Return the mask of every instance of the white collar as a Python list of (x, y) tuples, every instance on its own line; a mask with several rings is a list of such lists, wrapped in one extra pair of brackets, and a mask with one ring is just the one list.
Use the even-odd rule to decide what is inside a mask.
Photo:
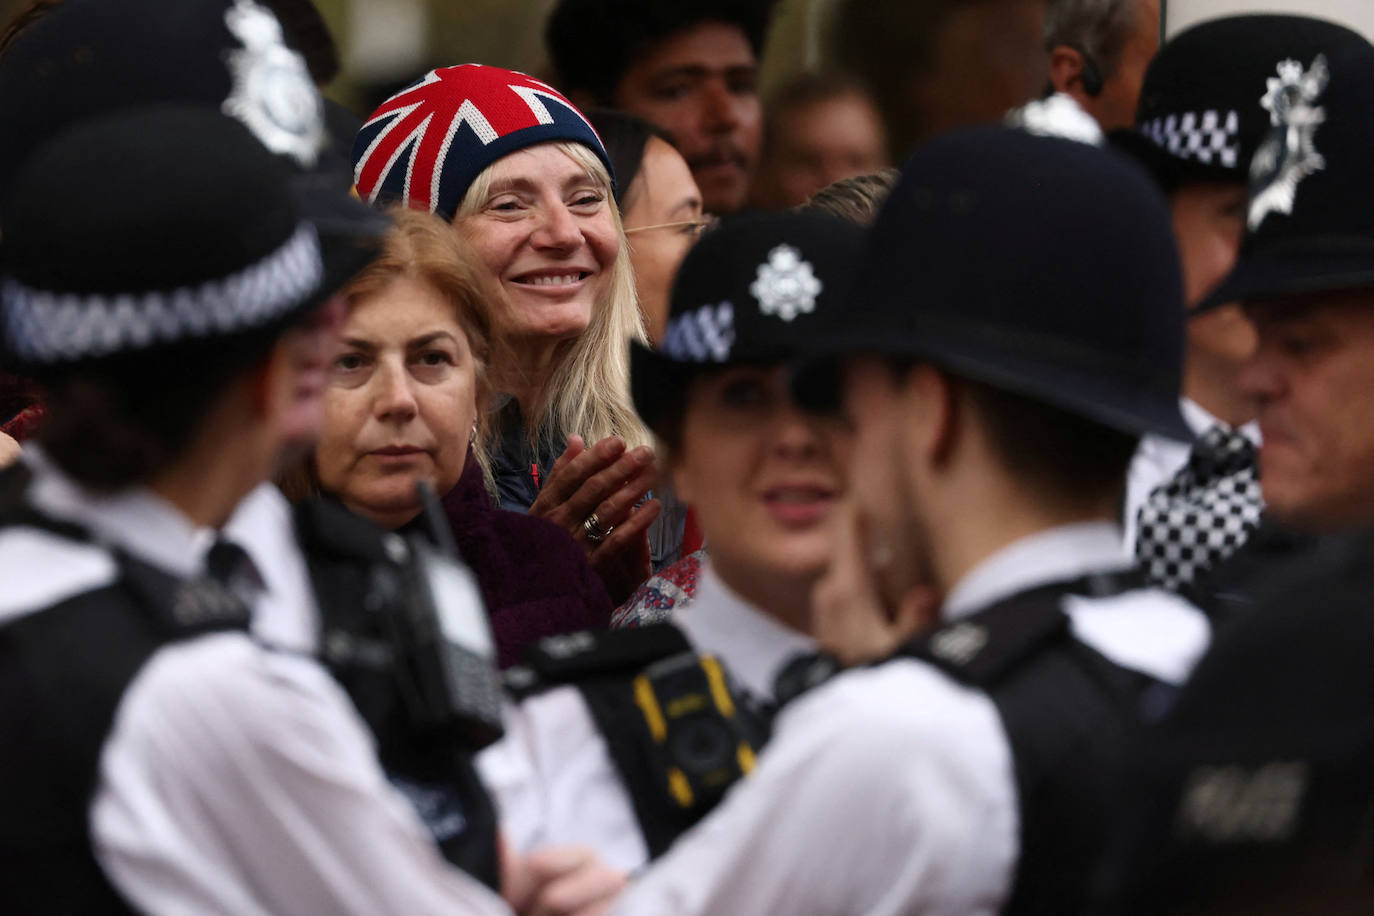
[(123, 548), (136, 557), (176, 576), (187, 577), (198, 575), (203, 569), (203, 554), (214, 537), (214, 530), (196, 526), (172, 504), (145, 487), (129, 487), (110, 494), (100, 494), (88, 490), (66, 475), (35, 445), (26, 443), (23, 459), (33, 475), (26, 497), (33, 507), (57, 519), (75, 523), (89, 530), (97, 539)]
[[(1195, 436), (1200, 437), (1211, 428), (1224, 422), (1191, 399), (1184, 397), (1180, 399), (1180, 408), (1183, 418)], [(1247, 437), (1253, 443), (1258, 445), (1260, 440), (1259, 429), (1257, 421), (1251, 421), (1237, 428), (1236, 431)]]
[(703, 566), (696, 594), (691, 604), (672, 618), (699, 651), (720, 657), (729, 671), (751, 695), (761, 699), (772, 699), (773, 681), (782, 665), (796, 654), (814, 652), (817, 646), (812, 638), (791, 628), (750, 604), (727, 586), (706, 562)]
[(949, 621), (970, 615), (1014, 594), (1049, 583), (1074, 579), (1091, 573), (1127, 569), (1132, 564), (1121, 553), (1122, 532), (1119, 526), (1110, 521), (1079, 523), (1052, 528), (1022, 538), (987, 557), (961, 578), (949, 594), (943, 606), (942, 616)]
[(278, 487), (265, 481), (248, 494), (238, 505), (223, 529), (223, 537), (245, 550), (261, 580), (262, 590), (254, 604), (253, 632), (264, 644), (305, 653), (314, 652), (318, 646), (319, 617), (308, 567), (297, 540), (291, 506)]

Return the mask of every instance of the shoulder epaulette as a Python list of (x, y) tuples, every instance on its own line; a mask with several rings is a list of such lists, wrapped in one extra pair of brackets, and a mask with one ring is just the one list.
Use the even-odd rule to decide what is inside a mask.
[(1062, 609), (1062, 593), (1015, 597), (967, 618), (947, 623), (917, 637), (898, 650), (896, 656), (920, 659), (935, 665), (962, 682), (984, 687), (997, 681), (1023, 660), (1033, 656), (1043, 645), (1068, 633), (1069, 619)]
[(632, 674), (661, 659), (694, 650), (682, 631), (672, 624), (663, 623), (623, 629), (600, 631), (583, 631), (546, 637), (529, 649), (522, 664), (506, 671), (507, 687), (520, 698), (555, 686), (578, 683), (589, 679)]

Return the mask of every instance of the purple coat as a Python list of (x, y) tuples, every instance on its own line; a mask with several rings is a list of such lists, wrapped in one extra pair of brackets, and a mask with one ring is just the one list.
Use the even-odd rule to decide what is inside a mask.
[(485, 488), (479, 463), (470, 453), (461, 479), (442, 500), (461, 557), (473, 570), (487, 605), (498, 652), (498, 663), (503, 668), (519, 662), (527, 646), (546, 636), (608, 626), (612, 608), (603, 584), (589, 564), (581, 547), (562, 529), (547, 520), (497, 508)]

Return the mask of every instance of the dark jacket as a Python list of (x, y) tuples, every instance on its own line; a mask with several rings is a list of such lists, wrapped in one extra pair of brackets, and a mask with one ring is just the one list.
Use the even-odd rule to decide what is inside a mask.
[(487, 605), (502, 668), (518, 662), (529, 645), (545, 636), (608, 626), (612, 607), (604, 587), (588, 562), (582, 550), (565, 531), (549, 521), (497, 508), (484, 485), (480, 465), (470, 453), (463, 475), (455, 487), (441, 500), (460, 554), (474, 572)]

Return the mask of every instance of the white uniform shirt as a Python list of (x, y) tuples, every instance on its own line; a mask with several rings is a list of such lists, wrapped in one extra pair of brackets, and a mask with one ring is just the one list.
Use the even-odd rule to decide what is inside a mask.
[[(1126, 556), (1134, 557), (1138, 512), (1151, 492), (1174, 476), (1187, 462), (1191, 453), (1191, 444), (1153, 434), (1143, 436), (1128, 470), (1123, 526), (1125, 536), (1123, 540)], [(1187, 398), (1180, 399), (1182, 417), (1195, 436), (1200, 436), (1221, 421), (1195, 402)], [(1257, 445), (1260, 441), (1258, 424), (1251, 421), (1237, 430)]]
[[(584, 844), (595, 848), (608, 864), (630, 872), (647, 862), (648, 852), (629, 796), (602, 737), (580, 692), (574, 687), (557, 687), (532, 697), (508, 711), (505, 738), (478, 756), (478, 770), (495, 799), (506, 838), (519, 851), (532, 851), (549, 845)], [(694, 602), (674, 619), (697, 651), (716, 655), (743, 689), (760, 699), (771, 700), (773, 679), (780, 667), (796, 654), (815, 650), (813, 641), (748, 604), (725, 585), (706, 564)]]
[[(985, 693), (960, 685), (931, 665), (908, 658), (842, 674), (785, 707), (751, 777), (733, 789), (722, 804), (629, 887), (616, 913), (950, 914), (960, 916), (998, 912), (1010, 893), (1019, 847), (1015, 773), (1008, 739), (994, 704)], [(1210, 628), (1201, 612), (1167, 591), (1144, 590), (1106, 599), (1070, 598), (1064, 603), (1076, 636), (1114, 661), (1176, 684), (1188, 673), (1209, 642)], [(952, 589), (942, 615), (955, 620), (1014, 594), (1043, 584), (1122, 567), (1119, 527), (1093, 523), (1053, 529), (1016, 542), (981, 563)]]
[[(103, 749), (89, 823), (96, 858), (115, 887), (140, 910), (152, 913), (299, 914), (342, 913), (505, 913), (505, 904), (479, 883), (447, 865), (408, 803), (386, 783), (367, 731), (345, 694), (322, 667), (307, 657), (266, 650), (242, 633), (220, 633), (180, 642), (157, 651), (125, 689)], [(102, 498), (73, 485), (35, 449), (26, 449), (26, 459), (35, 472), (29, 500), (48, 515), (85, 525), (99, 537), (177, 576), (197, 574), (211, 533), (196, 530), (169, 504), (145, 489)], [(114, 581), (119, 571), (106, 551), (31, 529), (0, 529), (0, 622), (10, 621)], [(301, 612), (279, 609), (287, 621)]]

